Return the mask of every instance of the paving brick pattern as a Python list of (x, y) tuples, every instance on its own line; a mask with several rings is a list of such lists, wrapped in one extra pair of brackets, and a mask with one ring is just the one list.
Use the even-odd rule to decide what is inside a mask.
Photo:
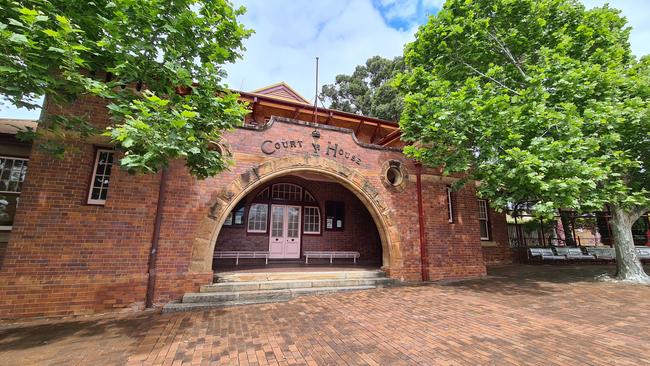
[(4, 325), (0, 330), (0, 358), (5, 365), (48, 364), (202, 365), (569, 365), (650, 365), (650, 287), (596, 282), (592, 277), (611, 268), (595, 266), (510, 266), (490, 269), (490, 277), (477, 280), (304, 297), (286, 303), (254, 305), (178, 314), (139, 313), (84, 320), (15, 326)]

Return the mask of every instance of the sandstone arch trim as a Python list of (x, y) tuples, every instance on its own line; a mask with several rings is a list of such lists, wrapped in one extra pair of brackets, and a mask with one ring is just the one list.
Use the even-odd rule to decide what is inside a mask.
[(355, 194), (367, 208), (373, 219), (380, 235), (382, 247), (382, 267), (390, 273), (402, 268), (401, 238), (396, 226), (390, 207), (386, 205), (374, 185), (362, 174), (355, 170), (342, 165), (330, 159), (305, 155), (306, 156), (280, 158), (269, 160), (242, 173), (226, 187), (220, 190), (210, 203), (210, 207), (207, 214), (201, 221), (192, 249), (189, 271), (195, 273), (204, 273), (212, 270), (212, 257), (217, 238), (227, 215), (241, 199), (254, 189), (275, 178), (294, 173), (309, 172), (320, 174), (332, 178)]

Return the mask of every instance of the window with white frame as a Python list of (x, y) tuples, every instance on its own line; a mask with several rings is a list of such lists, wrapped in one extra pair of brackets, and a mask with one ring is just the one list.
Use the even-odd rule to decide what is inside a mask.
[(305, 206), (304, 209), (303, 232), (306, 234), (320, 234), (320, 226), (321, 220), (319, 207)]
[(112, 150), (102, 149), (98, 149), (96, 153), (95, 161), (92, 179), (87, 202), (90, 204), (96, 204), (101, 205), (105, 204), (109, 187), (109, 183), (114, 157), (114, 153)]
[(302, 201), (302, 187), (294, 184), (286, 183), (279, 183), (272, 186), (271, 198), (277, 200), (298, 201)]
[(0, 156), (0, 230), (11, 230), (12, 228), (15, 214), (26, 173), (28, 160), (24, 158), (6, 157)]
[(479, 212), (480, 236), (481, 240), (490, 240), (489, 229), (489, 223), (488, 206), (486, 200), (478, 200)]
[(248, 216), (247, 231), (252, 232), (265, 233), (267, 230), (268, 204), (263, 204), (255, 203), (250, 206)]
[(453, 224), (454, 220), (453, 204), (452, 197), (452, 190), (450, 186), (447, 186), (446, 189), (447, 200), (448, 216), (448, 222)]

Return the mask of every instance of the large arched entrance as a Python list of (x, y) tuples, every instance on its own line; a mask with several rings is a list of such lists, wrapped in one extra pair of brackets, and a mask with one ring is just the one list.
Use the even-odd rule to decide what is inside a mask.
[[(216, 241), (213, 268), (214, 272), (226, 270), (241, 262), (249, 266), (263, 266), (267, 255), (271, 265), (293, 266), (307, 262), (308, 257), (311, 253), (310, 267), (331, 262), (339, 266), (352, 264), (368, 267), (380, 267), (382, 263), (382, 248), (379, 233), (372, 217), (363, 203), (349, 190), (327, 176), (310, 173), (296, 173), (279, 177), (257, 188), (240, 200), (226, 218)], [(247, 255), (254, 258), (238, 258)], [(327, 258), (327, 252), (332, 256)]]
[[(330, 159), (310, 156), (302, 156), (270, 160), (243, 173), (225, 189), (221, 190), (213, 200), (209, 215), (202, 221), (198, 236), (194, 242), (190, 270), (194, 272), (206, 272), (211, 270), (213, 255), (219, 236), (227, 220), (236, 220), (238, 206), (255, 192), (259, 193), (275, 181), (279, 182), (284, 177), (298, 177), (303, 179), (320, 177), (347, 189), (366, 209), (377, 231), (381, 248), (381, 267), (389, 273), (401, 267), (400, 239), (398, 231), (394, 227), (391, 212), (384, 203), (380, 193), (368, 179), (356, 170), (350, 169)], [(248, 218), (246, 213), (239, 219), (248, 223)], [(327, 227), (327, 217), (323, 223), (321, 230)], [(331, 226), (336, 227), (337, 223), (333, 221)]]

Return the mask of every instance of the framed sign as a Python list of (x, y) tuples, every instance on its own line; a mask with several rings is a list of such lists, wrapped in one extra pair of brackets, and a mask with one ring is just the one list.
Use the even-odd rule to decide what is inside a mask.
[(345, 223), (344, 202), (336, 201), (328, 201), (325, 203), (326, 219), (326, 230), (336, 230), (340, 231), (344, 230)]

